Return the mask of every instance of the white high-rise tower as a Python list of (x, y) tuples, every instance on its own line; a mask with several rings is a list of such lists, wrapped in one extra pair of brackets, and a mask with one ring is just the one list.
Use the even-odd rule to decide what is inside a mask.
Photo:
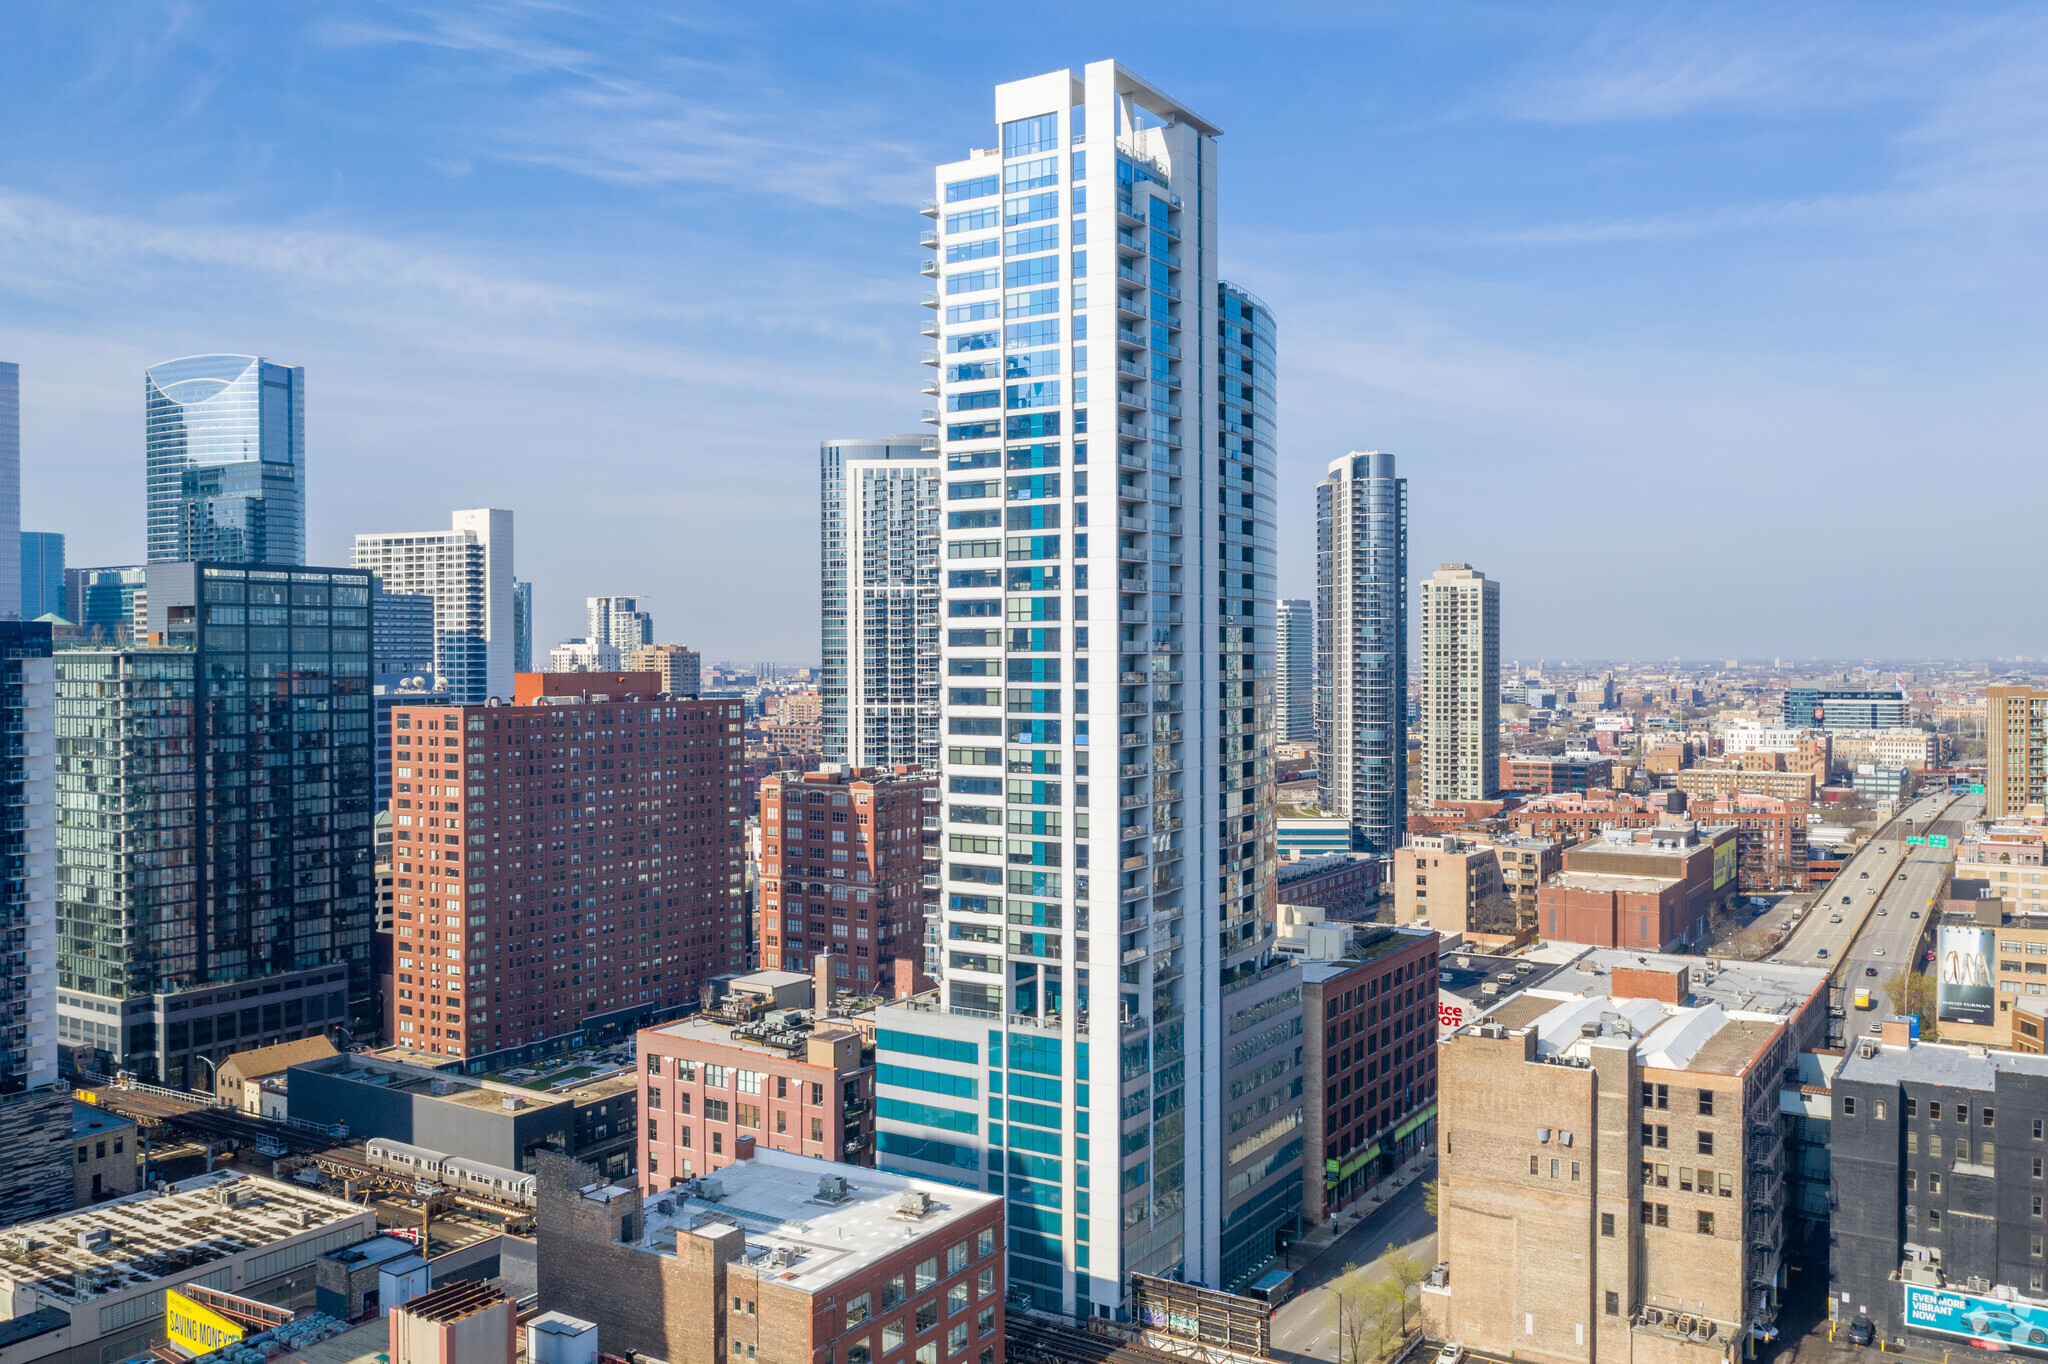
[(356, 535), (352, 565), (378, 572), (387, 592), (427, 594), (435, 599), (436, 673), (455, 704), (480, 704), (492, 695), (509, 700), (513, 693), (515, 629), (514, 532), (511, 510), (471, 509), (453, 512), (450, 530)]
[(1423, 740), (1421, 793), (1423, 800), (1488, 800), (1499, 788), (1499, 584), (1464, 563), (1446, 563), (1420, 586), (1417, 615), (1419, 712)]
[(1009, 1285), (1043, 1308), (1092, 1316), (1119, 1313), (1133, 1271), (1227, 1285), (1273, 1255), (1274, 1234), (1300, 1206), (1299, 1071), (1292, 1044), (1260, 1050), (1298, 1005), (1298, 969), (1275, 959), (1272, 734), (1275, 630), (1272, 315), (1217, 277), (1218, 129), (1113, 61), (997, 86), (995, 146), (938, 168), (927, 233), (932, 381), (944, 468), (940, 555), (943, 817), (938, 1006), (883, 1010), (879, 1164), (1004, 1190), (1010, 1198)]

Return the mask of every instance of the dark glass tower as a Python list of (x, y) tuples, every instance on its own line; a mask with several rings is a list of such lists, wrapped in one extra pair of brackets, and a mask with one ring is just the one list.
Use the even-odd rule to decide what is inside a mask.
[(148, 584), (150, 645), (66, 650), (56, 657), (60, 1042), (91, 1044), (97, 1069), (125, 1068), (170, 1085), (211, 1084), (210, 1065), (234, 1051), (359, 1024), (373, 1029), (370, 944), (373, 926), (369, 573), (359, 570), (201, 563), (152, 564)]
[(146, 371), (147, 557), (150, 563), (204, 560), (293, 565), (304, 561), (304, 370), (249, 356), (205, 355), (164, 362)]

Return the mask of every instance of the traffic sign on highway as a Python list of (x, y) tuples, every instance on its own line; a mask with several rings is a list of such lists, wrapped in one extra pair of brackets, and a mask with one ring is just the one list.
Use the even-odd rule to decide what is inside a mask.
[(1975, 794), (1980, 795), (1985, 793), (1985, 787), (1981, 784), (1972, 784), (1969, 788), (1970, 794)]
[(1904, 841), (1910, 846), (1925, 846), (1928, 841), (1926, 837), (1920, 836), (1910, 836)]
[(1949, 840), (1948, 836), (1930, 836), (1928, 840), (1928, 845), (1932, 847), (1943, 848), (1949, 847)]

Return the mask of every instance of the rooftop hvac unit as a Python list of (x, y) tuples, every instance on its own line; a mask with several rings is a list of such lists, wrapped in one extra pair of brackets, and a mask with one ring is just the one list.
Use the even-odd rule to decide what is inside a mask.
[(902, 1191), (899, 1196), (897, 1208), (898, 1212), (905, 1215), (922, 1218), (930, 1211), (932, 1200), (925, 1191), (917, 1189)]
[(724, 1186), (721, 1180), (714, 1178), (707, 1178), (699, 1181), (698, 1190), (698, 1196), (706, 1201), (717, 1202), (722, 1200), (725, 1196)]
[(828, 1175), (819, 1178), (817, 1197), (821, 1200), (829, 1202), (837, 1202), (846, 1198), (850, 1192), (850, 1184), (842, 1177)]

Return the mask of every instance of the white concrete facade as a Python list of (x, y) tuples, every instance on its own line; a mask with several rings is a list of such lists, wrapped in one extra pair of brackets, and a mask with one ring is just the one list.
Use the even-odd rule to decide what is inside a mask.
[(493, 695), (509, 701), (513, 693), (515, 624), (513, 512), (496, 508), (454, 511), (450, 530), (358, 535), (354, 541), (353, 566), (377, 572), (387, 592), (430, 594), (436, 601), (436, 667), (439, 683), (456, 704), (479, 704)]

